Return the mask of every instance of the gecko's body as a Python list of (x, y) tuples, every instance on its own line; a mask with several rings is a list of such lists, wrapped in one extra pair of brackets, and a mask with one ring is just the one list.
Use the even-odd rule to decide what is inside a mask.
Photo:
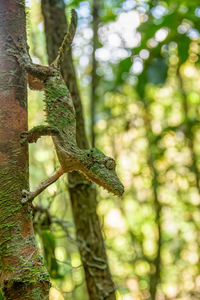
[(21, 53), (22, 49), (14, 54), (23, 68), (32, 76), (39, 79), (43, 84), (45, 96), (44, 100), (45, 104), (46, 120), (48, 124), (47, 126), (43, 125), (34, 127), (29, 131), (22, 134), (22, 142), (36, 142), (39, 137), (46, 135), (51, 135), (53, 140), (59, 161), (61, 165), (61, 169), (51, 178), (46, 181), (39, 187), (38, 192), (33, 192), (29, 194), (29, 199), (32, 199), (65, 172), (78, 171), (82, 173), (91, 181), (103, 187), (110, 192), (118, 196), (122, 196), (124, 189), (115, 171), (115, 161), (111, 158), (106, 156), (99, 150), (95, 148), (86, 150), (78, 148), (76, 141), (76, 116), (71, 96), (67, 87), (62, 77), (60, 70), (60, 64), (62, 61), (62, 57), (67, 46), (71, 45), (72, 40), (75, 33), (76, 23), (76, 14), (73, 10), (71, 24), (68, 32), (65, 37), (60, 49), (59, 54), (55, 61), (48, 67), (33, 64), (29, 55), (26, 50)]
[(44, 84), (45, 100), (44, 98), (45, 104), (46, 120), (49, 125), (53, 127), (55, 126), (59, 133), (59, 134), (52, 137), (55, 146), (59, 161), (61, 165), (64, 172), (69, 172), (74, 170), (75, 164), (75, 158), (78, 155), (79, 149), (76, 144), (76, 121), (74, 108), (71, 96), (66, 85), (64, 81), (58, 71), (58, 75), (49, 77)]

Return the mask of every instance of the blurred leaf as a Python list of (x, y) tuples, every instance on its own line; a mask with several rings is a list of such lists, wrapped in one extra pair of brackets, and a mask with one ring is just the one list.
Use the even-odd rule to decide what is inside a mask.
[(183, 64), (188, 58), (189, 54), (189, 47), (191, 40), (186, 35), (182, 35), (178, 41), (178, 51), (179, 61), (179, 65)]
[(154, 58), (151, 63), (147, 66), (147, 77), (149, 82), (154, 84), (156, 85), (160, 84), (164, 84), (166, 80), (167, 76), (167, 73), (168, 67), (166, 63), (165, 59), (159, 58)]
[(107, 23), (115, 20), (117, 16), (116, 15), (113, 11), (112, 9), (109, 9), (105, 10), (106, 14), (101, 17), (101, 20), (105, 23)]
[(69, 2), (68, 6), (75, 6), (75, 7), (79, 6), (80, 2), (84, 2), (81, 0), (73, 0)]
[(115, 82), (116, 86), (118, 84), (122, 84), (124, 80), (123, 75), (126, 73), (128, 73), (132, 65), (132, 61), (131, 57), (128, 57), (124, 59), (120, 61), (120, 62), (117, 67), (116, 74), (115, 72), (116, 76)]
[(147, 81), (147, 79), (146, 72), (141, 73), (138, 77), (138, 83), (136, 87), (136, 89), (138, 93), (142, 100), (144, 98), (145, 94), (145, 88)]
[(0, 300), (4, 300), (3, 296), (0, 290)]
[(59, 266), (56, 260), (55, 256), (55, 252), (56, 246), (55, 239), (53, 235), (50, 231), (44, 230), (43, 229), (41, 235), (43, 246), (44, 252), (44, 256), (47, 266), (48, 271), (51, 277), (55, 279), (58, 279), (63, 277), (64, 276), (59, 273)]

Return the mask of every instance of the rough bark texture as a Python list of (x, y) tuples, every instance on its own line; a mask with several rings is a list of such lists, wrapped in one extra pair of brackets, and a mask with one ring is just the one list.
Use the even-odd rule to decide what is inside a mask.
[[(86, 282), (90, 299), (97, 300), (104, 299), (111, 300), (115, 300), (115, 289), (108, 266), (104, 243), (96, 210), (97, 203), (96, 198), (96, 191), (94, 187), (91, 183), (86, 181), (84, 177), (74, 171), (68, 175), (70, 186), (69, 190), (76, 229), (76, 234), (80, 253), (86, 276)], [(65, 9), (65, 5), (63, 0), (42, 0), (42, 9), (45, 25), (47, 48), (50, 63), (55, 59), (58, 49), (67, 30), (67, 23), (64, 11)], [(62, 66), (64, 78), (72, 96), (76, 112), (77, 128), (77, 142), (80, 148), (88, 148), (88, 143), (85, 132), (81, 101), (76, 81), (76, 78), (71, 52), (65, 59)]]
[(28, 188), (28, 150), (27, 145), (22, 147), (20, 144), (20, 133), (27, 129), (27, 109), (26, 74), (22, 71), (14, 57), (8, 55), (7, 49), (13, 47), (13, 43), (11, 38), (24, 40), (26, 38), (25, 27), (25, 11), (24, 2), (19, 0), (0, 1), (0, 214), (0, 283), (3, 293), (5, 299), (17, 300), (22, 299), (48, 299), (49, 283), (49, 278), (42, 264), (35, 241), (32, 223), (32, 209), (29, 205), (22, 206), (21, 201), (21, 191)]

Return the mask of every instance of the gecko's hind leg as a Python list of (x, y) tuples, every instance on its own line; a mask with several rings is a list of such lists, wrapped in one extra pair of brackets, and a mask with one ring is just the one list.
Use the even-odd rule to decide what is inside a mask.
[(64, 174), (64, 172), (62, 168), (60, 168), (56, 173), (46, 180), (41, 183), (36, 190), (32, 192), (28, 192), (27, 190), (22, 190), (22, 198), (21, 202), (23, 205), (34, 200), (34, 198), (40, 194), (43, 191), (50, 185), (56, 181), (60, 176)]
[(59, 135), (59, 131), (56, 127), (50, 126), (40, 125), (32, 128), (31, 130), (23, 132), (20, 135), (21, 143), (22, 145), (26, 143), (26, 142), (31, 143), (37, 142), (38, 139), (42, 136), (54, 136)]

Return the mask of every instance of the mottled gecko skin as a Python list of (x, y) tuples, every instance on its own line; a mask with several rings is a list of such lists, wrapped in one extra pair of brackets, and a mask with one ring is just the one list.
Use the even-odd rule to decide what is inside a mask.
[[(77, 171), (82, 173), (91, 181), (99, 185), (115, 195), (122, 196), (124, 188), (117, 175), (115, 170), (116, 164), (112, 158), (106, 156), (99, 150), (95, 148), (86, 150), (78, 147), (76, 140), (76, 117), (73, 102), (69, 91), (62, 77), (60, 70), (60, 65), (64, 55), (64, 51), (70, 47), (75, 32), (77, 20), (77, 16), (75, 11), (72, 11), (72, 20), (68, 32), (65, 36), (62, 44), (59, 50), (58, 58), (49, 66), (42, 66), (33, 64), (28, 52), (24, 47), (16, 45), (17, 51), (11, 52), (11, 54), (17, 57), (19, 63), (27, 72), (30, 76), (30, 78), (37, 78), (41, 83), (39, 87), (43, 86), (45, 95), (44, 101), (45, 103), (46, 121), (48, 126), (43, 125), (34, 127), (29, 131), (23, 134), (23, 138), (22, 142), (36, 142), (39, 137), (46, 135), (51, 135), (54, 143), (59, 161), (61, 165), (62, 169), (58, 175), (53, 177), (59, 178), (60, 174), (73, 171)], [(50, 179), (40, 187), (40, 192), (53, 181)], [(39, 193), (36, 192), (31, 194), (37, 195)], [(38, 80), (36, 80), (37, 84), (38, 87)], [(34, 83), (31, 87), (34, 88)]]

